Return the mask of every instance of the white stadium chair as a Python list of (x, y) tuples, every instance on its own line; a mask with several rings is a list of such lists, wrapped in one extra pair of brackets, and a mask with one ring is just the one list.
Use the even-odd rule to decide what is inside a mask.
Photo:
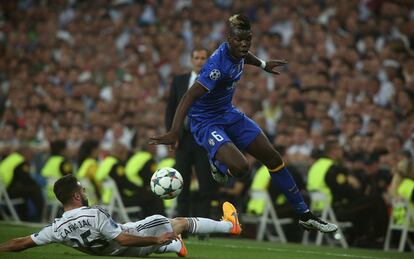
[(46, 198), (46, 201), (43, 210), (42, 216), (43, 218), (43, 222), (52, 222), (58, 215), (59, 209), (62, 205), (55, 199), (50, 199)]
[[(293, 223), (293, 218), (279, 218), (274, 207), (271, 199), (268, 193), (264, 191), (256, 190), (250, 190), (250, 197), (253, 199), (258, 199), (265, 200), (265, 207), (262, 215), (256, 215), (248, 213), (242, 215), (242, 222), (249, 223), (254, 223), (258, 224), (256, 240), (260, 241), (264, 239), (265, 233), (268, 240), (273, 241), (279, 241), (282, 243), (287, 243), (286, 237), (281, 225)], [(273, 235), (270, 231), (272, 227), (277, 235)]]
[[(310, 191), (311, 199), (314, 202), (323, 203), (324, 208), (321, 212), (321, 220), (328, 221), (338, 226), (338, 230), (334, 235), (334, 240), (329, 235), (318, 232), (316, 236), (316, 240), (315, 244), (319, 246), (322, 245), (323, 239), (324, 237), (328, 243), (333, 244), (338, 241), (343, 248), (348, 248), (349, 246), (346, 240), (342, 230), (352, 226), (352, 222), (340, 222), (338, 221), (327, 196), (324, 193), (312, 191), (311, 193)], [(309, 244), (309, 231), (305, 231), (303, 237), (302, 244)]]
[[(42, 220), (44, 223), (47, 222), (51, 222), (58, 216), (59, 208), (62, 207), (62, 206), (55, 196), (51, 197), (49, 197), (47, 188), (45, 188), (44, 192), (45, 202), (42, 213)], [(48, 177), (47, 179), (48, 183), (47, 186), (53, 186), (53, 185), (57, 179), (56, 178)]]
[[(392, 231), (395, 230), (401, 231), (401, 234), (399, 242), (398, 251), (403, 252), (405, 248), (406, 244), (408, 244), (411, 250), (414, 251), (414, 246), (413, 241), (409, 239), (408, 232), (414, 232), (414, 213), (412, 204), (408, 201), (404, 199), (400, 198), (399, 200), (392, 200), (392, 212), (390, 218), (386, 238), (384, 245), (384, 250), (386, 251), (390, 250), (390, 243), (392, 235)], [(402, 222), (396, 222), (396, 215), (399, 211), (405, 211), (404, 216)]]
[(112, 190), (112, 195), (109, 204), (101, 204), (101, 206), (107, 210), (110, 215), (112, 215), (117, 218), (120, 222), (124, 223), (132, 221), (128, 215), (134, 213), (138, 213), (142, 210), (140, 206), (135, 206), (125, 207), (122, 198), (115, 182), (111, 177), (108, 177), (104, 182), (104, 188), (108, 188)]
[[(13, 221), (18, 222), (20, 222), (20, 219), (14, 207), (15, 205), (19, 205), (24, 203), (24, 199), (20, 198), (12, 199), (11, 200), (4, 185), (2, 181), (0, 179), (0, 213), (4, 219)], [(9, 211), (10, 215), (9, 215), (4, 211), (3, 207), (7, 207), (8, 211)]]

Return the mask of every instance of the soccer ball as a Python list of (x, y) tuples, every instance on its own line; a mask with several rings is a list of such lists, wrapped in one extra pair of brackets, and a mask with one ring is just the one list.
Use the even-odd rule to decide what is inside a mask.
[(174, 198), (179, 195), (183, 187), (183, 179), (181, 175), (177, 170), (173, 168), (165, 167), (166, 168), (159, 169), (154, 173), (151, 179), (150, 184), (151, 189), (154, 194), (163, 199), (170, 199)]

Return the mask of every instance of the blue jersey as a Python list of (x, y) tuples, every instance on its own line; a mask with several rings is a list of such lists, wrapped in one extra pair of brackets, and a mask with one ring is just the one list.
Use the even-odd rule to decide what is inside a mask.
[[(243, 72), (244, 59), (235, 60), (230, 56), (228, 43), (223, 43), (209, 58), (201, 70), (199, 76), (196, 80), (209, 91), (196, 100), (191, 107), (188, 114), (189, 118), (190, 129), (197, 143), (205, 148), (209, 155), (210, 159), (214, 164), (215, 158), (215, 154), (222, 145), (228, 142), (234, 143), (240, 150), (244, 150), (262, 131), (255, 122), (250, 119), (232, 105), (232, 100), (235, 90), (235, 85), (240, 79)], [(228, 170), (218, 166), (223, 173)]]
[(196, 100), (190, 108), (188, 115), (191, 119), (199, 120), (214, 119), (234, 109), (232, 104), (232, 100), (235, 90), (235, 83), (240, 80), (243, 71), (244, 59), (236, 60), (230, 56), (228, 43), (222, 43), (216, 51), (211, 55), (202, 68), (198, 77), (196, 80), (209, 91)]

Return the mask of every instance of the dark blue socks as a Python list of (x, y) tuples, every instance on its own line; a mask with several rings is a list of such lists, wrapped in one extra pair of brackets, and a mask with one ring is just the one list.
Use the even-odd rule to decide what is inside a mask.
[(269, 170), (272, 179), (272, 183), (276, 185), (284, 194), (289, 202), (290, 202), (296, 211), (300, 214), (306, 213), (309, 209), (307, 205), (304, 201), (299, 189), (290, 174), (287, 168), (283, 166), (281, 169), (277, 168), (273, 171), (274, 170)]

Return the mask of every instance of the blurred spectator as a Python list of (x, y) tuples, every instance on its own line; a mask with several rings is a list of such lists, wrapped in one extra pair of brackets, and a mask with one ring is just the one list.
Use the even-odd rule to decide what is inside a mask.
[(286, 152), (289, 161), (293, 161), (299, 163), (303, 162), (305, 163), (310, 162), (310, 157), (312, 149), (312, 145), (308, 142), (308, 130), (303, 126), (297, 126), (294, 128), (293, 135), (293, 142), (289, 147)]
[(91, 205), (97, 203), (101, 197), (99, 190), (99, 186), (96, 180), (96, 176), (98, 169), (99, 141), (92, 139), (87, 139), (80, 145), (78, 154), (77, 161), (78, 168), (76, 176), (81, 181), (87, 192), (89, 201)]
[(155, 130), (147, 129), (146, 131), (141, 133), (133, 138), (133, 143), (134, 149), (132, 155), (125, 161), (125, 177), (122, 179), (124, 187), (120, 190), (124, 191), (123, 197), (124, 203), (128, 206), (134, 206), (138, 205), (142, 208), (144, 216), (148, 216), (156, 214), (165, 214), (163, 201), (153, 193), (150, 188), (150, 183), (152, 175), (157, 169), (157, 164), (155, 160), (157, 146), (149, 145), (146, 141), (149, 137), (155, 135)]
[[(343, 152), (337, 142), (327, 142), (325, 146), (325, 156), (319, 159), (313, 164), (309, 170), (308, 187), (309, 191), (318, 191), (326, 194), (331, 203), (334, 210), (339, 221), (351, 221), (353, 225), (347, 237), (351, 244), (359, 246), (382, 246), (388, 220), (386, 206), (381, 193), (379, 194), (371, 190), (372, 186), (366, 187), (367, 195), (364, 194), (364, 189), (359, 180), (344, 167), (343, 162)], [(314, 203), (314, 210), (318, 209), (319, 204)], [(373, 173), (371, 168), (368, 176), (370, 178)]]
[(53, 186), (56, 180), (57, 180), (63, 176), (68, 174), (72, 174), (73, 172), (72, 164), (66, 157), (67, 152), (66, 147), (66, 142), (63, 140), (56, 140), (50, 143), (50, 155), (46, 162), (41, 171), (41, 175), (47, 180), (47, 193), (48, 199), (53, 200), (55, 197), (53, 191)]
[(44, 201), (41, 188), (30, 175), (30, 163), (33, 153), (29, 146), (22, 146), (17, 151), (12, 153), (2, 160), (0, 164), (0, 177), (11, 199), (16, 198), (23, 198), (25, 203), (17, 206), (17, 211), (22, 221), (39, 221), (40, 219), (44, 204)]
[(103, 150), (108, 150), (117, 143), (121, 143), (122, 144), (129, 149), (131, 148), (131, 140), (133, 135), (132, 134), (129, 130), (120, 123), (114, 123), (111, 127), (111, 128), (106, 131), (103, 139), (102, 146)]
[(409, 201), (414, 202), (414, 191), (413, 187), (414, 181), (414, 170), (413, 161), (406, 156), (398, 162), (398, 163), (393, 169), (393, 176), (391, 185), (388, 191), (389, 197), (394, 198), (403, 198)]
[[(207, 153), (202, 146), (198, 146), (190, 131), (187, 118), (185, 123), (180, 131), (179, 136), (178, 145), (175, 152), (175, 164), (174, 168), (178, 170), (183, 177), (184, 183), (182, 193), (177, 199), (177, 216), (184, 216), (188, 215), (210, 217), (210, 208), (213, 195), (218, 186), (211, 176), (209, 160)], [(181, 75), (176, 76), (173, 78), (167, 103), (165, 120), (166, 130), (171, 128), (176, 110), (181, 99), (187, 91), (194, 83), (201, 69), (208, 57), (208, 50), (201, 47), (195, 47), (191, 52), (191, 60), (192, 68), (191, 72)], [(194, 214), (190, 213), (190, 186), (193, 170), (195, 171), (198, 181), (198, 210), (193, 212)]]

